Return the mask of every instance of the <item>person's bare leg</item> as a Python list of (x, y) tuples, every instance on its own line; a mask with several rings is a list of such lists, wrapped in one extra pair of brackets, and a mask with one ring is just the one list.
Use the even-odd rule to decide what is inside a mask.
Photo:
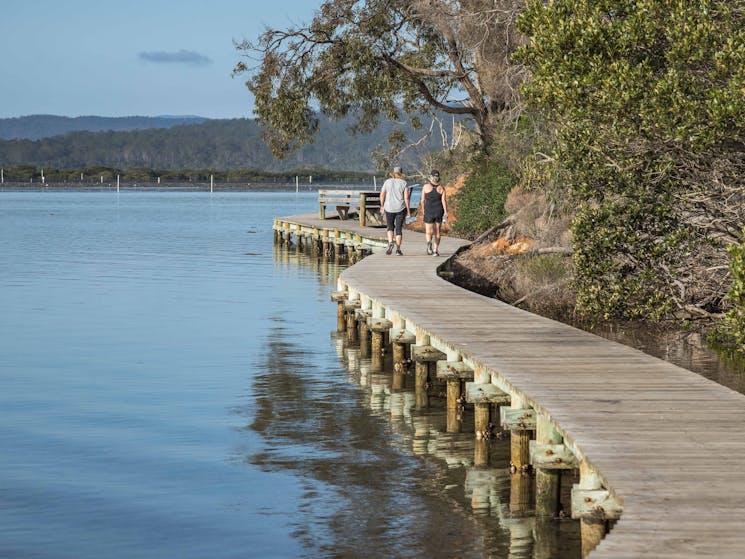
[(432, 248), (433, 227), (433, 223), (425, 223), (425, 234), (427, 250), (427, 255), (432, 254), (433, 249)]
[(394, 245), (394, 231), (392, 230), (387, 230), (388, 246), (386, 251), (386, 255), (388, 255), (392, 254), (393, 249)]
[(439, 255), (440, 234), (441, 224), (440, 222), (436, 222), (432, 224), (433, 226), (434, 232), (433, 245), (434, 253)]

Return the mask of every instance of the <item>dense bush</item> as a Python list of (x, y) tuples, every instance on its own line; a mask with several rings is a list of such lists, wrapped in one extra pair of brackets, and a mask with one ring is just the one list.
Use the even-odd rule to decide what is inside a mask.
[(504, 206), (508, 194), (515, 183), (514, 178), (508, 170), (501, 166), (492, 162), (481, 161), (467, 177), (464, 187), (453, 198), (452, 202), (457, 214), (457, 219), (453, 225), (453, 231), (457, 234), (468, 238), (472, 238), (502, 220), (506, 214)]
[[(738, 353), (745, 355), (745, 241), (740, 244), (732, 244), (729, 249), (730, 259), (729, 268), (732, 275), (733, 281), (727, 297), (733, 306), (729, 311), (720, 325), (712, 334), (712, 341), (720, 345), (734, 349)], [(743, 228), (743, 238), (745, 238), (745, 228)]]
[(610, 0), (596, 3), (582, 0), (529, 0), (520, 26), (530, 40), (519, 56), (532, 70), (532, 80), (526, 90), (529, 102), (545, 111), (557, 128), (555, 149), (549, 158), (568, 188), (578, 212), (572, 228), (578, 311), (608, 318), (661, 318), (717, 312), (725, 290), (720, 293), (711, 287), (726, 285), (726, 278), (710, 276), (726, 261), (725, 248), (741, 225), (745, 205), (742, 166), (745, 155), (745, 71), (745, 16), (741, 3), (728, 0)]

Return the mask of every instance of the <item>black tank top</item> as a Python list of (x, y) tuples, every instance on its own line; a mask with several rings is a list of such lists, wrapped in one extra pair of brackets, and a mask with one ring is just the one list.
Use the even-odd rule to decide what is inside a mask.
[(442, 203), (442, 194), (437, 192), (437, 186), (433, 185), (433, 189), (429, 192), (424, 192), (424, 211), (427, 216), (434, 216), (445, 213)]

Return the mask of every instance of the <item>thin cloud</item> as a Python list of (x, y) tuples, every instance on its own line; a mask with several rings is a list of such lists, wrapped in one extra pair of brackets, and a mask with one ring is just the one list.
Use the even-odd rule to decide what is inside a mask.
[(147, 52), (140, 52), (138, 56), (142, 61), (160, 64), (183, 64), (195, 66), (205, 66), (211, 64), (212, 60), (207, 56), (191, 51), (182, 49), (176, 52), (155, 51)]

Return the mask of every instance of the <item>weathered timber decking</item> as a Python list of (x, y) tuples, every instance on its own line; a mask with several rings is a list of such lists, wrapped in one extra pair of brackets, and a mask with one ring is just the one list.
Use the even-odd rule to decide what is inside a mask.
[[(654, 557), (659, 558), (745, 558), (745, 396), (714, 383), (694, 373), (622, 345), (459, 288), (437, 276), (436, 268), (444, 259), (425, 255), (423, 235), (404, 231), (404, 257), (388, 256), (379, 251), (344, 271), (339, 282), (392, 309), (450, 349), (492, 372), (492, 381), (513, 394), (522, 396), (539, 412), (548, 415), (574, 452), (597, 470), (605, 484), (623, 504), (623, 514), (614, 528), (590, 556), (594, 558)], [(378, 242), (385, 238), (385, 230), (364, 228), (350, 222), (321, 221), (309, 214), (278, 219), (301, 226), (353, 232)], [(444, 237), (440, 252), (446, 258), (466, 242)]]

